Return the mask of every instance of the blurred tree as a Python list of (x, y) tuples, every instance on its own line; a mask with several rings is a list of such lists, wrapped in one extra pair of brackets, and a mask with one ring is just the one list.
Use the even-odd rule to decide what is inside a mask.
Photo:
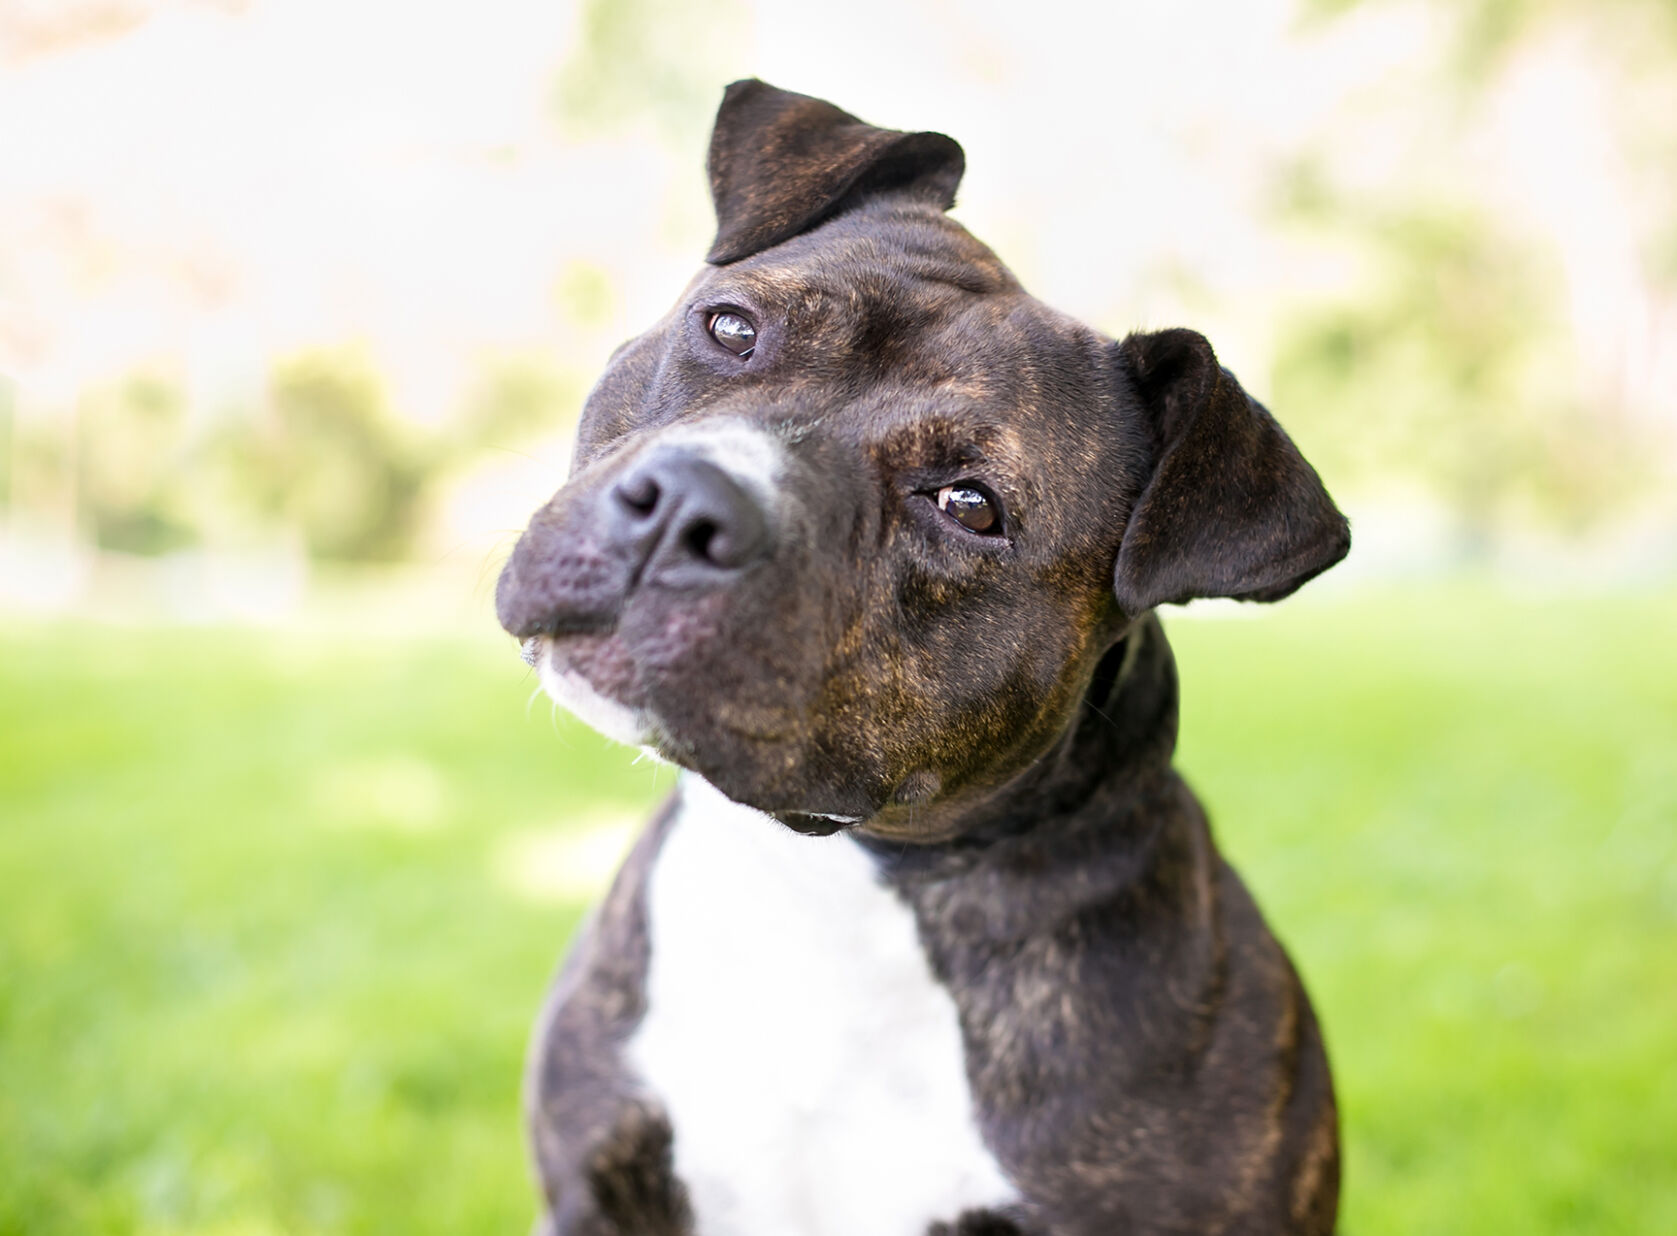
[(293, 358), (275, 369), (266, 406), (259, 413), (227, 420), (205, 449), (209, 475), (197, 479), (202, 501), (217, 510), (216, 523), (225, 524), (230, 510), (256, 529), (295, 528), (312, 558), (353, 562), (388, 562), (412, 557), (426, 528), (426, 517), (441, 485), (491, 449), (514, 449), (574, 417), (581, 395), (580, 383), (539, 356), (513, 355), (490, 363), (459, 413), (443, 425), (429, 430), (393, 415), (372, 362), (353, 351), (316, 351)]
[(96, 390), (85, 395), (77, 410), (75, 420), (78, 523), (98, 547), (136, 554), (161, 554), (193, 544), (200, 536), (193, 512), (189, 466), (189, 440), (184, 398), (176, 383), (156, 375), (135, 375), (113, 390)]
[[(1668, 0), (1431, 0), (1432, 6), (1449, 20), (1454, 40), (1454, 56), (1458, 80), (1465, 84), (1485, 82), (1494, 64), (1543, 23), (1561, 17), (1577, 15), (1645, 24), (1654, 38), (1677, 42), (1677, 5)], [(1305, 0), (1301, 7), (1306, 20), (1332, 19), (1359, 8), (1390, 7), (1394, 0)]]
[(16, 393), (15, 383), (0, 373), (0, 519), (4, 519), (11, 511), (15, 484), (14, 476), (18, 451), (15, 443), (16, 431)]
[(1627, 422), (1591, 415), (1552, 358), (1568, 346), (1563, 326), (1551, 316), (1556, 299), (1540, 259), (1470, 212), (1415, 209), (1370, 223), (1364, 241), (1376, 269), (1355, 298), (1309, 309), (1283, 330), (1274, 377), (1275, 400), (1308, 437), (1324, 468), (1356, 485), (1387, 480), (1404, 471), (1418, 478), (1451, 507), (1474, 540), (1490, 540), (1506, 516), (1541, 511), (1573, 524), (1589, 521), (1628, 496), (1640, 443)]
[(486, 367), (449, 434), (449, 453), (460, 460), (470, 458), (484, 450), (513, 450), (545, 432), (573, 424), (582, 402), (583, 390), (578, 378), (556, 368), (544, 356), (523, 354), (503, 357)]
[(681, 150), (701, 146), (723, 82), (742, 76), (749, 61), (752, 14), (741, 0), (710, 0), (699, 5), (681, 0), (584, 0), (579, 7), (580, 28), (574, 51), (560, 72), (556, 93), (558, 114), (568, 127), (585, 132), (618, 134), (649, 120), (666, 143)]
[(567, 320), (585, 328), (598, 329), (611, 323), (616, 307), (612, 273), (596, 263), (580, 260), (572, 260), (566, 264), (555, 286), (555, 299)]
[(262, 521), (293, 524), (300, 532), (312, 557), (354, 561), (389, 561), (405, 557), (412, 549), (429, 478), (438, 466), (437, 454), (389, 414), (380, 382), (369, 362), (353, 353), (318, 351), (281, 363), (272, 376), (265, 415), (231, 423), (213, 448), (233, 499)]
[[(1509, 524), (1537, 515), (1556, 525), (1579, 529), (1649, 494), (1672, 426), (1651, 413), (1648, 394), (1612, 377), (1626, 362), (1609, 354), (1588, 356), (1569, 299), (1568, 257), (1557, 240), (1502, 220), (1472, 178), (1471, 155), (1440, 176), (1470, 145), (1444, 150), (1431, 135), (1462, 136), (1500, 105), (1505, 75), (1525, 48), (1548, 38), (1591, 63), (1620, 70), (1606, 104), (1613, 128), (1598, 138), (1624, 154), (1624, 174), (1632, 186), (1677, 155), (1677, 107), (1643, 107), (1639, 99), (1668, 96), (1677, 59), (1677, 6), (1666, 0), (1609, 0), (1588, 9), (1565, 0), (1469, 0), (1433, 4), (1448, 33), (1434, 62), (1410, 67), (1406, 128), (1411, 169), (1371, 193), (1335, 183), (1333, 154), (1310, 152), (1283, 176), (1277, 218), (1357, 261), (1362, 275), (1337, 297), (1305, 304), (1278, 331), (1274, 396), (1328, 470), (1355, 485), (1406, 480), (1428, 490), (1454, 512), (1470, 544), (1488, 544)], [(1638, 277), (1654, 304), (1677, 288), (1677, 260), (1663, 260), (1667, 247), (1677, 254), (1677, 204), (1666, 175), (1664, 191), (1634, 194), (1657, 205), (1642, 224)], [(1329, 19), (1351, 10), (1389, 6), (1389, 0), (1309, 0), (1306, 15)], [(1610, 330), (1629, 331), (1635, 306), (1625, 304)], [(1430, 88), (1416, 97), (1414, 79)]]

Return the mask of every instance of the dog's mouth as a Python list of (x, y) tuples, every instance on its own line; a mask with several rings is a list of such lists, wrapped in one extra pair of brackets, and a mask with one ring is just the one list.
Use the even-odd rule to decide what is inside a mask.
[(865, 817), (811, 812), (780, 811), (768, 813), (783, 824), (801, 834), (815, 836), (827, 836), (865, 823)]

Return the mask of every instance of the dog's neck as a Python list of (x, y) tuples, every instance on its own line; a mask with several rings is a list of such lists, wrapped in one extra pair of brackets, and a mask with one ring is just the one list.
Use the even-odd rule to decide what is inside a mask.
[(1169, 769), (1177, 740), (1179, 695), (1175, 659), (1158, 618), (1150, 612), (1132, 625), (1126, 634), (1107, 651), (1095, 668), (1079, 708), (1078, 719), (1045, 760), (1039, 762), (1042, 780), (1030, 788), (1024, 802), (1063, 803), (1068, 810), (1115, 787), (1143, 780)]
[(888, 869), (929, 871), (965, 867), (1000, 842), (1029, 836), (1051, 846), (1055, 839), (1100, 830), (1106, 847), (1143, 849), (1150, 844), (1150, 814), (1144, 806), (1150, 797), (1179, 784), (1170, 766), (1177, 735), (1178, 689), (1174, 658), (1157, 618), (1149, 614), (1134, 624), (1097, 664), (1078, 708), (1076, 720), (1046, 753), (1009, 781), (988, 793), (963, 812), (958, 831), (947, 841), (919, 845), (856, 833), (857, 840), (876, 853)]

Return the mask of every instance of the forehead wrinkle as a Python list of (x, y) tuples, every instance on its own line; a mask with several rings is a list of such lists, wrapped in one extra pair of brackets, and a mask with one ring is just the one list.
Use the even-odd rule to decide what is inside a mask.
[(798, 294), (804, 283), (795, 270), (779, 265), (768, 265), (759, 267), (729, 268), (724, 278), (714, 281), (707, 290), (712, 300), (725, 299), (731, 295), (740, 295), (745, 298), (759, 300), (768, 305), (777, 305)]
[(791, 252), (770, 252), (728, 270), (746, 285), (784, 296), (802, 292), (858, 307), (871, 299), (896, 299), (906, 282), (934, 293), (926, 299), (945, 304), (956, 295), (963, 299), (1020, 290), (1016, 280), (995, 255), (957, 224), (941, 216), (935, 220), (913, 220), (916, 225), (898, 232), (855, 231), (822, 237), (828, 242), (811, 250), (797, 240), (784, 247)]
[(890, 251), (892, 266), (903, 274), (927, 282), (942, 284), (973, 294), (1020, 290), (1018, 282), (993, 251), (945, 213), (912, 212), (894, 213), (895, 226), (866, 234), (876, 252), (883, 247)]

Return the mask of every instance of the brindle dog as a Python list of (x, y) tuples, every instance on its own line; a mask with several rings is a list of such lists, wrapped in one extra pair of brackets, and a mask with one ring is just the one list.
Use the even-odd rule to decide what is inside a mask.
[(571, 479), (533, 518), (498, 583), (498, 612), (555, 695), (607, 732), (688, 769), (676, 800), (645, 832), (557, 980), (531, 1060), (528, 1104), (547, 1232), (596, 1236), (1326, 1233), (1334, 1226), (1338, 1187), (1337, 1112), (1317, 1021), (1288, 959), (1212, 841), (1201, 806), (1170, 765), (1178, 725), (1175, 665), (1153, 607), (1211, 595), (1269, 602), (1287, 595), (1348, 552), (1349, 529), (1309, 464), (1193, 331), (1171, 330), (1111, 340), (1032, 299), (988, 249), (947, 216), (965, 159), (949, 137), (872, 128), (828, 103), (748, 80), (727, 88), (708, 161), (719, 228), (706, 265), (662, 322), (618, 350), (585, 406)]

